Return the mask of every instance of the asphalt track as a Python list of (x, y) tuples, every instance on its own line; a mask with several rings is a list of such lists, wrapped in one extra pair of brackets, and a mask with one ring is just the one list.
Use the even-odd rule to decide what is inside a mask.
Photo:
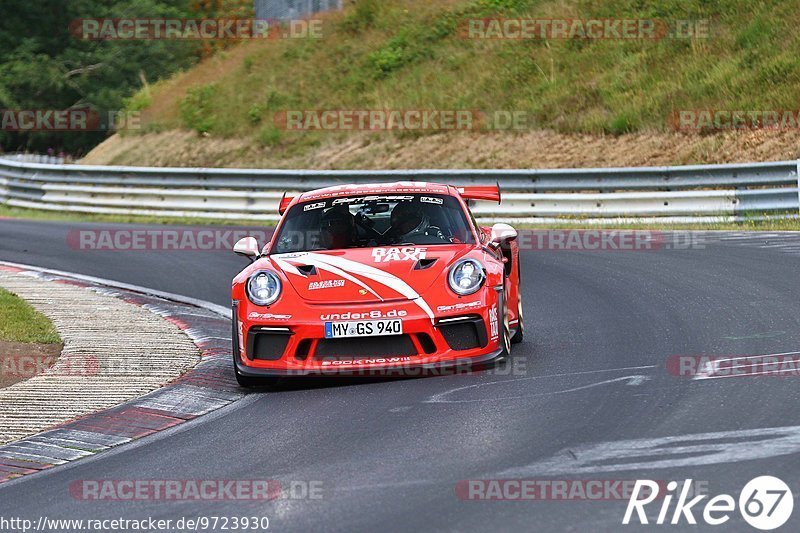
[[(797, 499), (800, 486), (800, 396), (797, 377), (754, 377), (696, 380), (669, 376), (665, 362), (672, 355), (752, 355), (800, 351), (800, 248), (797, 236), (725, 236), (693, 248), (650, 251), (528, 251), (523, 254), (523, 279), (529, 340), (515, 348), (512, 368), (478, 374), (362, 383), (326, 383), (277, 392), (255, 393), (213, 415), (95, 457), (0, 486), (0, 517), (51, 518), (170, 518), (210, 516), (268, 516), (275, 531), (632, 531), (658, 528), (621, 525), (627, 501), (463, 501), (454, 490), (460, 480), (502, 478), (593, 480), (641, 479), (702, 481), (711, 494), (737, 494), (749, 479), (774, 474), (790, 484)], [(92, 275), (227, 304), (230, 279), (246, 263), (227, 251), (143, 252), (78, 251), (67, 244), (68, 230), (117, 227), (106, 224), (78, 224), (0, 220), (0, 259)], [(68, 485), (75, 480), (200, 479), (265, 479), (322, 481), (323, 499), (262, 502), (86, 502), (71, 497)], [(664, 530), (755, 531), (736, 512), (722, 527), (660, 526)], [(637, 455), (631, 453), (630, 439), (657, 439)], [(800, 531), (798, 509), (783, 530)], [(653, 521), (659, 507), (650, 506), (647, 511)]]

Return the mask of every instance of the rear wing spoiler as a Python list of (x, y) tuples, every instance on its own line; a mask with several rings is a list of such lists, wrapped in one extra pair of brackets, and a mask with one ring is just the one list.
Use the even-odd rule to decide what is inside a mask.
[(499, 183), (493, 186), (474, 186), (456, 187), (456, 189), (463, 198), (469, 200), (476, 200), (495, 201), (499, 204), (502, 198)]
[(285, 192), (279, 204), (279, 215), (283, 215), (293, 201), (295, 197), (293, 196), (286, 196)]

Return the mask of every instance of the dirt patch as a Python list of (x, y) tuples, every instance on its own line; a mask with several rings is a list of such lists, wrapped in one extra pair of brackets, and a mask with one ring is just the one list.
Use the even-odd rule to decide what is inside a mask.
[(800, 131), (762, 131), (730, 132), (706, 136), (656, 132), (615, 136), (571, 135), (548, 131), (536, 131), (521, 133), (451, 133), (414, 137), (400, 137), (390, 134), (360, 134), (332, 137), (317, 145), (296, 149), (265, 147), (250, 139), (205, 137), (189, 131), (175, 130), (141, 135), (113, 136), (97, 147), (83, 160), (83, 164), (189, 167), (332, 169), (483, 168), (575, 168), (704, 164), (790, 160), (800, 157)]
[(58, 360), (63, 348), (63, 344), (37, 344), (0, 341), (0, 388), (4, 388), (41, 374), (55, 364)]

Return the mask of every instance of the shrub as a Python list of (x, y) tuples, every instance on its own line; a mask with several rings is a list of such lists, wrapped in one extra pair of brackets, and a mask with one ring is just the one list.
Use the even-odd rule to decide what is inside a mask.
[(342, 22), (340, 26), (342, 30), (351, 33), (359, 33), (368, 29), (373, 25), (377, 17), (379, 6), (378, 0), (358, 0), (354, 9)]
[(282, 137), (282, 132), (278, 128), (273, 125), (271, 125), (264, 128), (259, 132), (258, 136), (258, 140), (262, 145), (267, 146), (276, 146), (280, 144)]
[(212, 130), (214, 125), (214, 118), (212, 114), (212, 105), (211, 101), (216, 91), (215, 85), (205, 85), (207, 86), (193, 87), (188, 90), (186, 95), (181, 101), (179, 105), (180, 116), (183, 121), (185, 126), (200, 133), (206, 133)]

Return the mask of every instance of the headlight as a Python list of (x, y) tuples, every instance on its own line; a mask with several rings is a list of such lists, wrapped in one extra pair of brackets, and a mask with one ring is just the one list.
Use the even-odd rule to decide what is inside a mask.
[(479, 290), (485, 280), (485, 273), (482, 265), (477, 261), (473, 259), (464, 259), (455, 264), (451, 269), (449, 275), (449, 284), (452, 290), (457, 294), (462, 296), (472, 294)]
[(280, 296), (282, 289), (282, 284), (277, 275), (270, 271), (259, 271), (250, 277), (247, 283), (247, 293), (248, 297), (253, 304), (260, 306), (267, 306), (276, 302)]

